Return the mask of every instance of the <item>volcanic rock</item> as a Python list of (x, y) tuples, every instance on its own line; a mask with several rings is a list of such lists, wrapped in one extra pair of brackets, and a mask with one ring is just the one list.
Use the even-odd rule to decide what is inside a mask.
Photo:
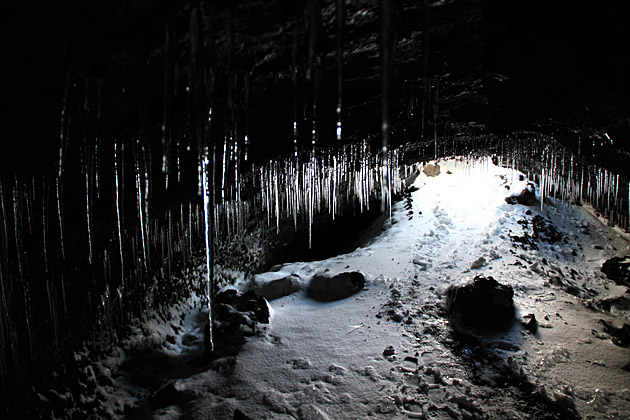
[(214, 358), (237, 353), (247, 337), (256, 335), (259, 331), (258, 323), (269, 323), (270, 314), (268, 304), (264, 297), (258, 296), (252, 291), (241, 293), (233, 289), (228, 289), (216, 295), (214, 304), (213, 335), (213, 346), (210, 345), (210, 330), (208, 322), (204, 329), (204, 361), (210, 361)]
[(626, 286), (630, 287), (630, 255), (625, 257), (613, 257), (604, 262), (602, 266), (601, 271), (610, 279), (614, 280), (617, 284)]
[(180, 399), (181, 395), (181, 391), (175, 387), (175, 383), (170, 383), (160, 389), (149, 396), (148, 400), (149, 408), (154, 409), (163, 408), (172, 405), (176, 404)]
[(605, 332), (611, 336), (611, 341), (616, 345), (623, 347), (630, 347), (630, 324), (624, 323), (622, 327), (618, 328), (609, 323), (604, 320), (600, 320), (600, 322), (603, 326)]
[(235, 409), (233, 416), (233, 420), (252, 420), (252, 418), (243, 413), (239, 408)]
[(215, 306), (218, 306), (222, 304), (231, 306), (236, 312), (245, 313), (249, 312), (253, 314), (256, 322), (268, 324), (270, 315), (268, 304), (264, 297), (258, 296), (252, 291), (241, 293), (233, 289), (228, 289), (218, 294), (215, 298)]
[(300, 277), (296, 274), (291, 274), (291, 275), (254, 286), (253, 290), (258, 296), (262, 296), (269, 301), (277, 299), (295, 292), (300, 289)]
[(458, 333), (469, 334), (471, 329), (478, 331), (499, 331), (507, 328), (512, 324), (514, 317), (513, 290), (511, 286), (498, 283), (492, 276), (476, 276), (473, 280), (459, 285), (449, 287), (447, 291), (446, 308), (452, 326)]
[(523, 316), (521, 320), (521, 323), (524, 328), (533, 333), (537, 332), (538, 324), (534, 314), (528, 314), (524, 316)]
[(326, 274), (317, 274), (311, 280), (307, 289), (307, 295), (313, 299), (321, 301), (333, 301), (346, 298), (360, 291), (365, 286), (365, 276), (360, 272), (346, 272), (333, 276)]
[(505, 200), (508, 204), (520, 204), (528, 206), (533, 206), (538, 204), (535, 193), (535, 189), (534, 184), (530, 183), (518, 194), (516, 194), (506, 197)]

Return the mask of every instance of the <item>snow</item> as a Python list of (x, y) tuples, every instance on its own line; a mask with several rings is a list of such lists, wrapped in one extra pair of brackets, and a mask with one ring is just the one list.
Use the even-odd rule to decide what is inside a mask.
[[(373, 228), (364, 243), (353, 252), (322, 261), (290, 263), (253, 279), (256, 286), (292, 275), (302, 280), (298, 291), (270, 302), (272, 318), (258, 336), (249, 338), (237, 356), (217, 359), (208, 366), (196, 362), (202, 353), (204, 312), (190, 309), (177, 328), (156, 321), (148, 326), (162, 343), (156, 351), (161, 355), (153, 365), (136, 357), (136, 370), (144, 370), (151, 384), (141, 383), (120, 360), (99, 364), (101, 371), (106, 368), (116, 384), (100, 391), (107, 396), (103, 409), (112, 417), (122, 416), (121, 406), (136, 406), (135, 414), (158, 419), (200, 418), (209, 419), (232, 418), (236, 409), (254, 419), (389, 419), (424, 418), (428, 419), (497, 418), (630, 418), (630, 350), (613, 344), (603, 328), (600, 319), (618, 327), (630, 319), (628, 305), (612, 305), (609, 313), (601, 309), (601, 302), (628, 295), (626, 287), (616, 285), (599, 271), (605, 259), (628, 252), (628, 235), (601, 222), (590, 209), (547, 199), (543, 208), (506, 204), (505, 198), (526, 188), (528, 181), (515, 170), (494, 166), (489, 158), (477, 160), (453, 159), (439, 161), (440, 175), (431, 177), (422, 172), (414, 184), (415, 189), (393, 206), (391, 218)], [(507, 332), (462, 341), (452, 335), (443, 307), (446, 287), (481, 274), (513, 286), (517, 316), (534, 313), (540, 328), (533, 334), (516, 322)], [(366, 288), (351, 297), (333, 302), (320, 302), (307, 298), (304, 290), (308, 280), (318, 273), (336, 274), (350, 271), (361, 271), (367, 279)], [(557, 242), (533, 239), (533, 217), (541, 216), (545, 226), (553, 226), (563, 237)], [(146, 398), (162, 385), (172, 383), (176, 397), (152, 407)], [(383, 355), (388, 346), (393, 347), (393, 355)]]

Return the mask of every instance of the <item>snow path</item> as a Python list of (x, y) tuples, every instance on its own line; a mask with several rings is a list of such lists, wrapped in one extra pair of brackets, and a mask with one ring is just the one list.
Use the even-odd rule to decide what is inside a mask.
[[(582, 418), (630, 417), (630, 351), (612, 344), (598, 320), (603, 319), (617, 326), (628, 321), (628, 306), (617, 306), (609, 313), (584, 306), (626, 294), (626, 289), (605, 278), (598, 270), (605, 259), (628, 251), (628, 239), (596, 220), (584, 209), (554, 202), (544, 206), (544, 210), (505, 203), (505, 196), (522, 190), (527, 183), (517, 172), (494, 166), (488, 158), (471, 165), (454, 160), (440, 162), (441, 175), (435, 177), (419, 176), (414, 185), (419, 188), (394, 206), (392, 218), (372, 241), (352, 253), (317, 262), (288, 264), (280, 268), (282, 273), (295, 273), (306, 281), (318, 272), (362, 271), (369, 280), (364, 290), (350, 298), (330, 303), (315, 302), (299, 292), (271, 302), (272, 320), (261, 336), (249, 339), (237, 357), (214, 361), (213, 369), (176, 377), (175, 387), (181, 395), (177, 403), (151, 412), (154, 418), (227, 419), (238, 409), (253, 419), (388, 419), (425, 418), (429, 419), (492, 418), (561, 418), (575, 412)], [(443, 293), (448, 285), (480, 274), (489, 275), (514, 287), (516, 308), (521, 314), (534, 313), (541, 327), (534, 335), (516, 323), (508, 332), (463, 344), (452, 337), (442, 309)], [(538, 215), (558, 229), (565, 239), (554, 243), (535, 241), (532, 247), (510, 239), (531, 232), (531, 219)], [(382, 354), (387, 346), (394, 347), (394, 355)]]

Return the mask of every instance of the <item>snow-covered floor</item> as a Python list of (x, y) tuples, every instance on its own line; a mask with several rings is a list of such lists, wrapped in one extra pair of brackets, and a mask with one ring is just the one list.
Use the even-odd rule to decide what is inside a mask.
[[(204, 316), (196, 310), (189, 313), (161, 351), (171, 367), (146, 372), (147, 381), (134, 380), (125, 370), (115, 386), (107, 387), (107, 405), (112, 413), (125, 404), (139, 404), (150, 388), (157, 380), (171, 382), (169, 390), (132, 412), (139, 416), (163, 419), (232, 419), (236, 409), (253, 419), (361, 419), (562, 418), (574, 414), (583, 418), (630, 418), (630, 350), (613, 344), (600, 319), (619, 327), (630, 318), (628, 307), (612, 305), (610, 313), (597, 308), (602, 301), (627, 294), (627, 289), (606, 278), (599, 269), (606, 259), (628, 253), (628, 236), (602, 223), (586, 209), (550, 199), (542, 208), (506, 204), (505, 196), (521, 191), (527, 184), (515, 171), (494, 166), (488, 158), (472, 164), (457, 160), (439, 161), (441, 175), (432, 178), (421, 173), (414, 185), (418, 188), (394, 206), (391, 219), (354, 252), (317, 262), (287, 264), (259, 278), (270, 279), (296, 274), (306, 282), (317, 272), (362, 271), (368, 280), (365, 289), (346, 299), (325, 303), (313, 301), (302, 290), (271, 302), (272, 319), (259, 336), (249, 338), (237, 356), (214, 361), (211, 366), (196, 366), (191, 360), (199, 356)], [(530, 333), (516, 321), (509, 331), (490, 337), (480, 337), (462, 342), (452, 335), (442, 306), (446, 287), (483, 273), (514, 287), (517, 316), (533, 313), (540, 324), (537, 333)], [(555, 244), (535, 239), (526, 244), (512, 238), (532, 234), (532, 218), (540, 216), (563, 236)], [(387, 346), (395, 348), (392, 356), (382, 354)]]

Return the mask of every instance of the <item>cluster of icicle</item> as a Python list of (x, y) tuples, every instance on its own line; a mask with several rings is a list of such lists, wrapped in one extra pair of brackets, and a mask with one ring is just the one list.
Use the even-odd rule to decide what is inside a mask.
[(609, 170), (589, 162), (569, 150), (552, 137), (531, 133), (521, 133), (517, 136), (499, 140), (495, 149), (502, 165), (520, 170), (537, 183), (541, 197), (541, 207), (545, 206), (545, 198), (559, 199), (573, 203), (585, 203), (590, 205), (612, 224), (628, 231), (630, 220), (630, 182)]
[[(35, 343), (50, 343), (53, 350), (59, 351), (68, 336), (83, 330), (88, 340), (116, 340), (116, 326), (130, 317), (149, 313), (163, 286), (155, 277), (155, 272), (162, 272), (161, 278), (169, 278), (177, 265), (186, 264), (205, 247), (206, 259), (210, 259), (212, 231), (215, 244), (243, 234), (248, 224), (262, 212), (267, 214), (267, 222), (278, 227), (284, 218), (293, 218), (294, 223), (312, 223), (314, 215), (325, 211), (333, 217), (341, 213), (348, 203), (355, 203), (359, 211), (369, 210), (371, 201), (381, 199), (388, 205), (401, 187), (398, 150), (392, 151), (386, 165), (370, 150), (367, 142), (325, 151), (306, 152), (307, 158), (291, 156), (253, 169), (247, 176), (237, 175), (238, 185), (228, 185), (228, 194), (217, 190), (214, 197), (231, 197), (213, 200), (209, 180), (208, 155), (201, 163), (200, 176), (201, 198), (184, 201), (159, 211), (149, 206), (154, 190), (149, 154), (140, 141), (128, 139), (105, 149), (99, 141), (84, 147), (79, 167), (49, 175), (0, 179), (0, 348), (0, 373), (6, 373), (10, 366), (18, 366), (34, 357)], [(203, 285), (181, 279), (184, 288), (197, 288), (204, 294), (210, 281), (209, 269)], [(246, 196), (235, 192), (246, 189), (253, 192)], [(79, 172), (81, 182), (69, 182)], [(112, 162), (112, 168), (102, 167), (104, 161)], [(43, 318), (49, 320), (47, 326), (37, 321)], [(101, 328), (93, 328), (93, 320)]]
[(266, 213), (268, 224), (274, 224), (279, 232), (282, 219), (291, 218), (296, 228), (301, 219), (306, 218), (309, 228), (309, 247), (312, 240), (313, 217), (317, 214), (326, 212), (334, 219), (336, 215), (342, 215), (344, 207), (349, 203), (356, 203), (360, 212), (370, 209), (370, 201), (379, 200), (391, 211), (392, 196), (398, 194), (402, 187), (399, 160), (400, 149), (392, 151), (387, 161), (383, 162), (378, 155), (370, 153), (367, 141), (356, 144), (348, 145), (319, 155), (311, 154), (307, 160), (291, 159), (270, 162), (258, 170), (255, 185), (260, 192), (259, 202)]

